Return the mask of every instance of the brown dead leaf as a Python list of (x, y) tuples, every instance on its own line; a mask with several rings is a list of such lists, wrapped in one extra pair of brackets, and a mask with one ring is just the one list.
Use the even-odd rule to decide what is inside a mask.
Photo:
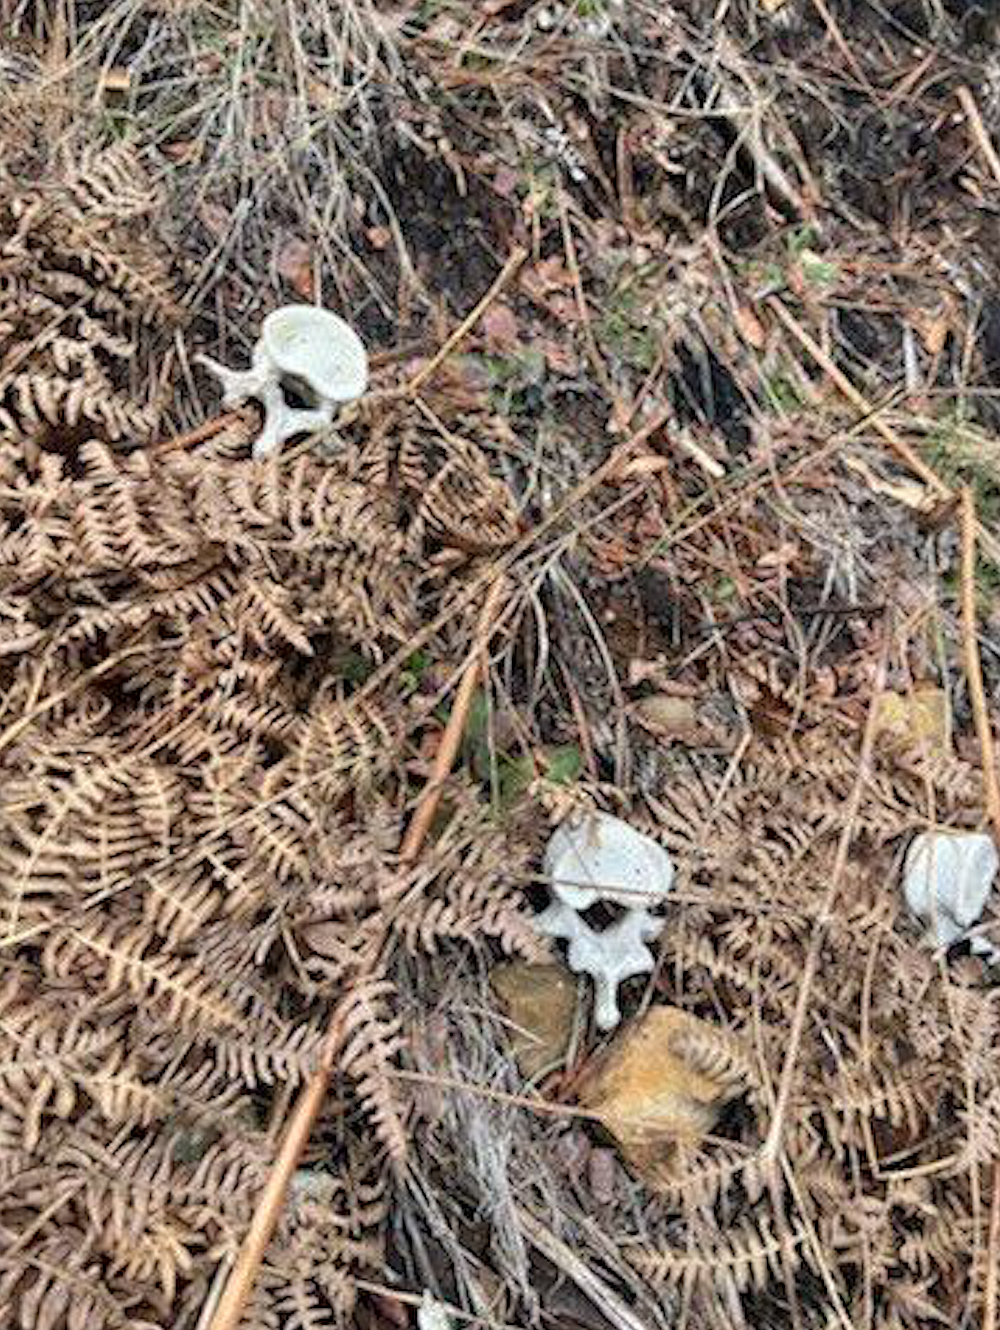
[(170, 160), (180, 165), (190, 164), (198, 159), (201, 154), (201, 148), (198, 140), (179, 140), (162, 144), (162, 151)]
[(767, 342), (766, 330), (752, 309), (746, 305), (737, 305), (734, 311), (734, 321), (738, 331), (748, 345), (757, 350), (765, 349)]
[(300, 237), (292, 236), (283, 243), (276, 257), (275, 266), (278, 273), (305, 302), (312, 302), (314, 295), (314, 283), (311, 247)]
[(758, 572), (763, 573), (786, 569), (790, 567), (799, 557), (801, 553), (800, 545), (793, 541), (786, 541), (776, 548), (766, 552), (758, 559), (755, 567)]
[(493, 175), (492, 184), (494, 191), (503, 198), (510, 198), (515, 194), (520, 178), (520, 174), (507, 166), (499, 166)]
[(658, 737), (671, 738), (695, 738), (701, 732), (695, 702), (691, 697), (671, 696), (664, 693), (657, 693), (642, 699), (634, 705), (634, 713), (642, 725)]
[(927, 353), (935, 358), (942, 352), (946, 340), (953, 327), (953, 310), (947, 305), (935, 311), (927, 310), (915, 310), (911, 315), (911, 322)]
[(227, 234), (231, 226), (231, 216), (219, 205), (204, 200), (197, 208), (197, 216), (217, 240)]
[(545, 360), (547, 366), (552, 372), (568, 377), (574, 377), (579, 373), (580, 365), (579, 356), (573, 347), (566, 342), (543, 337), (535, 337), (531, 343), (532, 349), (541, 353)]
[(580, 1100), (614, 1136), (633, 1167), (655, 1184), (676, 1139), (699, 1139), (711, 1130), (724, 1102), (739, 1092), (734, 1082), (705, 1074), (685, 1061), (677, 1049), (683, 1038), (721, 1047), (734, 1041), (715, 1026), (672, 1006), (653, 1006), (644, 1016), (622, 1031), (601, 1063), (580, 1085)]
[(493, 354), (505, 354), (514, 350), (520, 343), (520, 332), (517, 318), (507, 302), (497, 301), (483, 314), (481, 322), (486, 349)]
[(522, 289), (531, 296), (540, 300), (553, 292), (572, 289), (573, 284), (572, 277), (563, 260), (557, 257), (552, 257), (522, 270), (519, 280)]
[(934, 753), (945, 754), (950, 751), (950, 716), (947, 696), (943, 690), (931, 684), (919, 684), (909, 693), (884, 692), (878, 700), (875, 722), (877, 742), (887, 749), (926, 744)]

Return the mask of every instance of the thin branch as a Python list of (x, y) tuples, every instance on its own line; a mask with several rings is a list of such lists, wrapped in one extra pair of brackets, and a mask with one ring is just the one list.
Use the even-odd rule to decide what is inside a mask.
[(998, 777), (992, 729), (986, 700), (978, 642), (976, 607), (976, 532), (977, 522), (974, 498), (970, 487), (964, 487), (961, 496), (961, 614), (965, 670), (976, 730), (981, 752), (985, 804), (995, 841), (1000, 847), (1000, 781)]
[(490, 589), (480, 617), (473, 657), (465, 668), (445, 730), (438, 747), (430, 780), (424, 789), (420, 803), (406, 831), (401, 850), (401, 860), (411, 863), (419, 854), (438, 808), (445, 785), (459, 750), (473, 696), (486, 668), (486, 646), (505, 586), (504, 579), (498, 578)]
[(992, 1176), (992, 1192), (990, 1213), (988, 1247), (986, 1265), (982, 1330), (997, 1330), (998, 1318), (998, 1284), (1000, 1284), (1000, 1161), (994, 1161)]
[(314, 1123), (323, 1104), (340, 1034), (340, 1019), (339, 1015), (328, 1032), (316, 1070), (297, 1103), (283, 1141), (255, 1210), (250, 1227), (208, 1330), (236, 1330), (251, 1295), (264, 1254), (279, 1220), (290, 1181), (307, 1144)]
[[(293, 1173), (307, 1145), (314, 1124), (322, 1107), (341, 1039), (342, 1004), (335, 1010), (312, 1078), (295, 1105), (290, 1123), (258, 1204), (239, 1255), (208, 1330), (236, 1330), (252, 1292), (267, 1247), (278, 1223)], [(487, 644), (506, 583), (499, 577), (490, 589), (481, 614), (473, 650), (456, 693), (456, 699), (438, 751), (432, 775), (404, 839), (400, 858), (410, 862), (419, 854), (437, 808), (445, 782), (456, 757), (477, 683), (484, 669)]]
[(239, 420), (239, 412), (229, 411), (211, 419), (184, 434), (165, 440), (153, 445), (156, 451), (160, 453), (188, 448), (203, 442)]
[(901, 461), (930, 488), (944, 500), (954, 498), (953, 493), (927, 463), (889, 426), (883, 421), (877, 411), (811, 336), (776, 297), (769, 297), (766, 304), (801, 346), (827, 375), (843, 395), (864, 415), (869, 418), (873, 429), (882, 437)]
[(522, 247), (516, 247), (489, 289), (434, 355), (411, 379), (400, 391), (401, 396), (414, 396), (424, 383), (459, 345), (506, 286), (527, 257), (527, 250)]
[(1000, 185), (1000, 158), (987, 132), (973, 94), (969, 88), (963, 85), (956, 88), (956, 95), (968, 122), (975, 145), (990, 171), (996, 183)]

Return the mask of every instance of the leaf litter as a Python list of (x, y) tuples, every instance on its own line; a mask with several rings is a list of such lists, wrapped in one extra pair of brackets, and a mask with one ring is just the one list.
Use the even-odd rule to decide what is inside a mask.
[[(881, 10), (840, 4), (493, 4), (475, 18), (447, 2), (381, 9), (298, 0), (281, 13), (135, 0), (111, 6), (10, 4), (0, 62), (0, 367), (4, 879), (0, 1108), (0, 1298), (18, 1327), (206, 1326), (264, 1187), (296, 1087), (313, 1073), (331, 1008), (345, 1023), (330, 1091), (256, 1283), (245, 1326), (401, 1325), (425, 1296), (461, 1322), (569, 1327), (743, 1324), (917, 1326), (933, 1319), (996, 1322), (1000, 1167), (993, 902), (967, 937), (939, 953), (907, 912), (900, 875), (917, 835), (988, 832), (989, 778), (968, 667), (969, 603), (988, 700), (1000, 689), (996, 371), (996, 20), (987, 7), (918, 1)], [(651, 973), (622, 986), (625, 1022), (610, 1046), (586, 1023), (543, 1065), (526, 1066), (492, 980), (502, 964), (563, 965), (531, 921), (549, 901), (541, 854), (554, 826), (593, 811), (623, 818), (668, 850), (678, 869)], [(371, 399), (277, 463), (251, 464), (252, 407), (226, 421), (196, 353), (245, 364), (266, 313), (298, 299), (323, 304), (358, 327), (373, 359)], [(417, 863), (398, 860), (476, 633), (476, 608), (499, 570), (510, 588), (467, 741)], [(703, 1090), (699, 1132), (663, 1130), (653, 1172), (595, 1108), (594, 1086), (614, 1062)], [(527, 258), (444, 359), (432, 362), (521, 246)], [(965, 488), (975, 510), (974, 560), (960, 562), (958, 497)], [(642, 1052), (660, 1022), (669, 1054)]]

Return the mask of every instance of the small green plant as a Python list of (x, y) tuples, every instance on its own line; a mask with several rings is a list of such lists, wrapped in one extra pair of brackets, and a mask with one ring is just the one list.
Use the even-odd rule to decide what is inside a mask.
[(823, 286), (832, 285), (839, 279), (840, 271), (836, 264), (829, 262), (813, 251), (809, 250), (802, 252), (800, 256), (801, 271), (807, 282), (813, 285)]
[(803, 400), (796, 385), (790, 376), (779, 372), (764, 376), (762, 382), (765, 405), (778, 414), (788, 414), (798, 411), (803, 405)]
[(408, 695), (416, 691), (431, 662), (426, 652), (418, 650), (409, 657), (400, 673), (400, 681), (403, 692)]
[[(582, 769), (582, 758), (577, 745), (550, 745), (517, 753), (506, 751), (493, 742), (490, 730), (490, 708), (485, 694), (481, 688), (476, 693), (470, 706), (463, 738), (463, 747), (467, 763), (476, 777), (489, 785), (492, 808), (495, 816), (503, 816), (527, 790), (535, 779), (540, 777), (556, 785), (566, 786), (578, 779)], [(445, 721), (448, 713), (441, 711), (440, 718)]]

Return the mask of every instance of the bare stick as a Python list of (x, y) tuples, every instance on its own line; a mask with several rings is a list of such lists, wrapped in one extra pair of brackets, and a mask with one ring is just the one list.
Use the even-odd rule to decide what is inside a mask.
[(501, 577), (494, 582), (488, 594), (481, 614), (472, 658), (465, 668), (446, 727), (436, 754), (431, 777), (423, 792), (420, 803), (405, 834), (401, 850), (401, 859), (409, 863), (418, 855), (435, 816), (444, 787), (457, 755), (475, 690), (485, 672), (486, 645), (505, 584)]
[(524, 1206), (517, 1205), (517, 1212), (519, 1223), (533, 1246), (577, 1286), (610, 1323), (624, 1330), (647, 1330), (647, 1325), (617, 1293), (612, 1290), (573, 1250), (559, 1239)]
[(527, 250), (522, 247), (516, 247), (491, 286), (482, 298), (427, 363), (417, 372), (401, 391), (402, 396), (413, 396), (420, 388), (465, 337), (505, 287), (527, 257)]
[(956, 95), (969, 124), (971, 133), (978, 151), (987, 165), (996, 183), (1000, 184), (1000, 158), (985, 128), (975, 99), (970, 89), (963, 85), (956, 88)]
[[(208, 1330), (236, 1330), (253, 1290), (262, 1259), (279, 1219), (289, 1185), (325, 1099), (327, 1085), (339, 1048), (341, 1019), (339, 1006), (334, 1012), (315, 1072), (294, 1107), (290, 1123), (258, 1204), (239, 1255)], [(400, 857), (406, 862), (418, 856), (434, 817), (445, 782), (455, 760), (474, 692), (485, 664), (486, 646), (505, 584), (501, 577), (492, 584), (482, 611), (471, 658), (466, 667), (457, 692), (455, 702), (436, 757), (433, 773), (404, 839)]]
[(870, 770), (877, 725), (879, 699), (885, 688), (889, 635), (886, 630), (872, 690), (856, 776), (846, 810), (846, 815), (827, 889), (814, 924), (804, 967), (770, 1126), (760, 1154), (762, 1163), (770, 1167), (776, 1163), (781, 1149), (782, 1137), (804, 1033), (812, 987), (819, 967), (821, 954), (833, 916), (833, 909), (844, 873), (865, 786)]
[(981, 752), (985, 804), (995, 841), (1000, 847), (1000, 781), (998, 777), (992, 729), (986, 700), (978, 642), (975, 584), (977, 518), (972, 490), (966, 486), (961, 493), (961, 613), (965, 670), (976, 730)]
[(154, 446), (159, 453), (187, 448), (202, 442), (218, 433), (226, 427), (239, 419), (238, 412), (230, 411), (213, 418), (192, 430), (184, 434), (165, 440)]
[(998, 1304), (998, 1282), (1000, 1282), (1000, 1161), (995, 1161), (992, 1174), (992, 1190), (987, 1258), (986, 1265), (982, 1330), (997, 1330)]
[(323, 1103), (339, 1037), (339, 1015), (332, 1024), (325, 1041), (318, 1066), (296, 1105), (286, 1133), (257, 1206), (238, 1258), (220, 1299), (209, 1330), (236, 1330), (252, 1293), (257, 1273), (280, 1216), (290, 1181), (309, 1139), (312, 1128)]
[(766, 303), (801, 346), (824, 371), (844, 396), (864, 415), (870, 417), (872, 427), (887, 442), (894, 453), (942, 499), (950, 499), (954, 497), (950, 489), (911, 447), (882, 420), (875, 409), (811, 336), (777, 298), (771, 296)]

